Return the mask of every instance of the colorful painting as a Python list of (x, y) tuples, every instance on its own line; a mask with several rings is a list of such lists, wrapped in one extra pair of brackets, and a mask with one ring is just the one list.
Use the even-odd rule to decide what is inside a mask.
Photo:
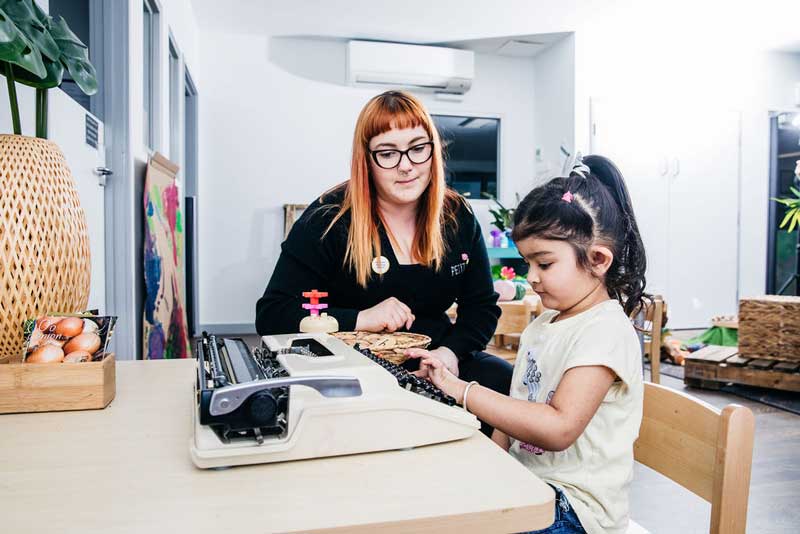
[(144, 266), (146, 293), (144, 306), (143, 341), (145, 359), (191, 358), (183, 291), (184, 286), (183, 249), (183, 227), (176, 176), (179, 167), (157, 152), (151, 158), (147, 168), (144, 197), (145, 221)]

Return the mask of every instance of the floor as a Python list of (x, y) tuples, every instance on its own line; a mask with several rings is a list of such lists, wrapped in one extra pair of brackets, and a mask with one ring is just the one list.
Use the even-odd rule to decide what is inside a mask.
[[(756, 427), (748, 519), (748, 533), (771, 534), (800, 532), (800, 507), (797, 502), (800, 497), (800, 416), (725, 393), (693, 389), (685, 390), (719, 408), (731, 403), (737, 403), (749, 407), (755, 415)], [(636, 464), (634, 479), (631, 490), (631, 516), (653, 534), (693, 534), (708, 533), (710, 517), (710, 504), (649, 468)], [(661, 384), (678, 390), (685, 389), (682, 381), (662, 374)], [(256, 336), (244, 336), (252, 347), (260, 342)], [(681, 332), (678, 337), (691, 337), (692, 332)]]

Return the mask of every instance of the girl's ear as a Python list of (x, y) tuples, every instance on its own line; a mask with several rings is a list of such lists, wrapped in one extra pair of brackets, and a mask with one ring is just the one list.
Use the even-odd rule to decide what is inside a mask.
[(613, 253), (610, 248), (600, 245), (594, 245), (589, 248), (588, 257), (593, 273), (598, 276), (604, 276), (612, 264), (614, 257)]

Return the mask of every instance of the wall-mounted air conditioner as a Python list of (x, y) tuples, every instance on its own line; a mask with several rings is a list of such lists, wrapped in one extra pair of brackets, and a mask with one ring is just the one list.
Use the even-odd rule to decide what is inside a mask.
[(474, 75), (474, 52), (449, 48), (380, 42), (360, 41), (349, 41), (347, 57), (347, 82), (354, 85), (385, 85), (415, 89), (426, 89), (440, 92), (462, 94), (470, 89)]

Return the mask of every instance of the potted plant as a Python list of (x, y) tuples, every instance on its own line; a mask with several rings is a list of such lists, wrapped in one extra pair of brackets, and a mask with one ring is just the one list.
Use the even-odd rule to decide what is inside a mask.
[[(795, 228), (796, 226), (800, 226), (800, 190), (794, 187), (790, 187), (790, 191), (794, 194), (794, 197), (778, 198), (773, 198), (773, 200), (787, 207), (784, 217), (779, 226), (782, 230), (787, 225), (789, 226), (787, 232), (791, 233)], [(796, 163), (795, 174), (796, 180), (800, 180), (800, 159)]]
[[(795, 271), (782, 285), (778, 290), (776, 294), (782, 294), (795, 280), (800, 285), (800, 189), (790, 186), (790, 190), (794, 197), (776, 198), (771, 199), (787, 207), (784, 217), (779, 225), (780, 230), (788, 225), (787, 233), (793, 232), (797, 226), (798, 234), (796, 249), (796, 264)], [(795, 184), (800, 180), (800, 160), (797, 160), (795, 170)]]
[[(0, 361), (19, 358), (22, 345), (22, 325), (25, 319), (52, 312), (71, 312), (85, 308), (88, 301), (90, 274), (90, 253), (86, 219), (80, 204), (74, 180), (57, 145), (47, 139), (47, 98), (49, 89), (59, 86), (66, 69), (81, 90), (90, 95), (97, 91), (96, 73), (88, 58), (88, 49), (60, 17), (56, 22), (32, 0), (0, 0), (0, 72), (6, 79), (14, 135), (0, 135), (0, 272), (4, 273), (6, 286), (0, 304)], [(35, 88), (35, 137), (22, 136), (17, 83)]]
[[(498, 207), (488, 209), (493, 218), (492, 224), (497, 228), (497, 231), (491, 231), (492, 238), (491, 247), (513, 247), (513, 243), (511, 239), (511, 229), (513, 225), (513, 219), (515, 208), (507, 208), (500, 203), (495, 196), (488, 193), (483, 193), (483, 196), (493, 201)], [(516, 198), (517, 204), (519, 204), (520, 199), (517, 193)]]

